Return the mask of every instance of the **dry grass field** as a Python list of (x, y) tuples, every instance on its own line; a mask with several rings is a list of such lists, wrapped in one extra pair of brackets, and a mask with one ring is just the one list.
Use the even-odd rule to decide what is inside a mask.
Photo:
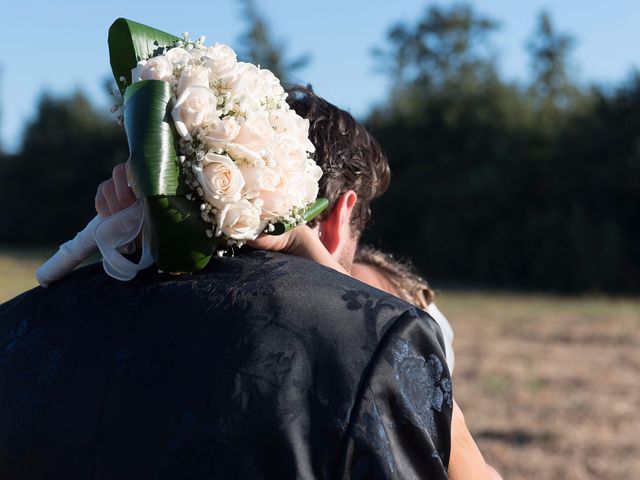
[(442, 293), (438, 303), (453, 325), (455, 332), (456, 369), (454, 373), (454, 391), (468, 423), (488, 461), (496, 466), (506, 480), (535, 479), (563, 480), (592, 479), (640, 479), (640, 471), (640, 299), (582, 298), (478, 293)]
[(35, 271), (49, 255), (56, 250), (43, 248), (22, 249), (10, 247), (0, 247), (0, 303), (9, 299), (24, 291), (36, 286)]
[[(439, 295), (438, 304), (453, 325), (455, 332), (456, 369), (454, 373), (454, 389), (467, 421), (487, 459), (509, 480), (640, 479), (640, 352), (640, 299), (620, 299), (601, 297), (560, 297), (536, 295), (445, 291)], [(35, 285), (34, 271), (48, 252), (1, 249), (0, 254), (0, 303)]]

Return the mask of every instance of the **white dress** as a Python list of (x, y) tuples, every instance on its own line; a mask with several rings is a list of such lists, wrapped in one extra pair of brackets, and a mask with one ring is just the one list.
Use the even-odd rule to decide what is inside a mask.
[(452, 327), (446, 318), (437, 307), (435, 303), (430, 303), (427, 308), (427, 312), (439, 325), (443, 335), (445, 347), (446, 360), (449, 368), (450, 374), (453, 374), (455, 358), (454, 354), (453, 345), (454, 333)]

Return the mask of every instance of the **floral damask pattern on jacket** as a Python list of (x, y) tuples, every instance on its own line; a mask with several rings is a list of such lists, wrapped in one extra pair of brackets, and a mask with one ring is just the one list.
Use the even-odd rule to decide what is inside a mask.
[[(357, 290), (349, 289), (342, 296), (348, 310), (362, 310), (366, 334), (361, 348), (367, 352), (372, 352), (378, 344), (379, 338), (388, 326), (390, 322), (381, 322), (380, 317), (386, 311), (391, 312), (396, 311), (399, 307), (398, 303), (391, 300), (387, 297), (379, 297), (366, 290)], [(382, 331), (377, 331), (382, 325)]]
[(356, 442), (356, 447), (359, 451), (354, 460), (351, 469), (353, 478), (359, 479), (370, 478), (381, 479), (392, 478), (395, 471), (395, 466), (392, 451), (392, 447), (385, 431), (385, 422), (375, 403), (371, 390), (367, 388), (361, 400), (363, 405), (361, 415), (354, 424), (352, 436)]
[(341, 478), (374, 479), (400, 478), (405, 479), (446, 478), (449, 452), (451, 411), (452, 407), (451, 386), (447, 370), (443, 368), (443, 351), (438, 349), (437, 326), (432, 319), (410, 308), (405, 311), (387, 327), (367, 368), (363, 386), (353, 413), (350, 429), (350, 441)]
[(426, 359), (415, 352), (407, 339), (394, 336), (390, 341), (390, 347), (386, 352), (385, 359), (393, 367), (396, 379), (399, 385), (400, 397), (405, 406), (406, 412), (410, 413), (409, 420), (419, 427), (428, 429), (432, 436), (437, 437), (438, 433), (434, 418), (434, 412), (442, 412), (443, 404), (452, 409), (451, 383), (450, 379), (444, 375), (444, 369), (441, 361), (436, 355), (430, 354)]

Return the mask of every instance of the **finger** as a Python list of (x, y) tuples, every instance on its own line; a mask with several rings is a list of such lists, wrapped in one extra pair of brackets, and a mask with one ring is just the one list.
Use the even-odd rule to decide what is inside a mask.
[(262, 234), (255, 239), (247, 242), (246, 243), (247, 246), (254, 249), (267, 249), (273, 241), (273, 237), (269, 238)]
[(95, 208), (97, 213), (102, 217), (109, 216), (110, 213), (108, 205), (102, 192), (102, 188), (105, 181), (98, 186), (98, 187), (95, 199)]
[(117, 198), (114, 184), (113, 180), (108, 180), (102, 184), (101, 190), (107, 204), (109, 212), (108, 215), (111, 215), (123, 209)]
[(282, 235), (276, 236), (265, 234), (261, 234), (254, 240), (247, 242), (247, 244), (250, 248), (273, 251), (279, 251), (286, 252), (289, 247), (290, 231)]
[(131, 188), (129, 187), (126, 172), (126, 168), (124, 164), (117, 164), (113, 171), (113, 180), (115, 188), (116, 197), (121, 207), (126, 208), (136, 202), (136, 198)]

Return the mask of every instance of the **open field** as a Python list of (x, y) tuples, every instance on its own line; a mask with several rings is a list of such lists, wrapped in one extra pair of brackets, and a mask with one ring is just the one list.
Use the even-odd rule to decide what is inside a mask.
[[(603, 297), (560, 297), (535, 295), (472, 292), (442, 292), (437, 299), (439, 305), (455, 329), (456, 369), (454, 373), (454, 389), (467, 421), (488, 461), (497, 467), (506, 480), (533, 479), (537, 480), (620, 479), (640, 478), (640, 416), (637, 412), (640, 402), (640, 299), (618, 299)], [(0, 253), (0, 303), (35, 285), (34, 271), (49, 252), (45, 250), (25, 251), (2, 249)]]
[(0, 303), (9, 299), (24, 291), (37, 286), (37, 282), (35, 278), (35, 271), (49, 255), (56, 250), (52, 248), (28, 248), (22, 249), (11, 247), (0, 247)]
[(506, 479), (640, 479), (640, 334), (640, 299), (584, 298), (472, 293), (442, 293), (438, 303), (453, 325), (455, 332), (456, 368), (454, 374), (454, 391), (467, 421), (488, 461), (496, 466)]

